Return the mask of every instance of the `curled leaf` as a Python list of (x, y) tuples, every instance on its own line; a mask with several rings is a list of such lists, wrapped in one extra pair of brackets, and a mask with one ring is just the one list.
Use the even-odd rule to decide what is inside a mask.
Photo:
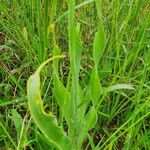
[(53, 143), (58, 149), (63, 150), (63, 149), (70, 150), (70, 141), (69, 139), (63, 130), (62, 127), (58, 126), (57, 121), (55, 116), (51, 114), (46, 114), (43, 107), (43, 103), (41, 98), (40, 87), (40, 74), (39, 76), (40, 71), (45, 64), (54, 59), (58, 58), (62, 58), (62, 56), (56, 56), (52, 58), (41, 64), (37, 70), (29, 79), (27, 85), (27, 89), (28, 103), (31, 114), (34, 121), (38, 127), (42, 132), (49, 142)]

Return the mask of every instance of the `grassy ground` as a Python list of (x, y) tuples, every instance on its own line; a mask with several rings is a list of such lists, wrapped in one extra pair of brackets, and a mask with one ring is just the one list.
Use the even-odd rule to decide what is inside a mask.
[[(92, 54), (94, 36), (100, 24), (103, 24), (105, 36), (105, 47), (104, 52), (98, 66), (98, 73), (102, 88), (111, 87), (108, 92), (103, 92), (99, 98), (99, 104), (96, 110), (98, 115), (98, 119), (95, 126), (87, 132), (86, 136), (82, 144), (82, 149), (91, 149), (102, 150), (106, 149), (113, 150), (150, 150), (150, 0), (102, 0), (101, 9), (97, 9), (94, 0), (78, 0), (75, 4), (75, 24), (80, 34), (82, 42), (82, 47), (80, 71), (79, 76), (79, 84), (82, 90), (86, 91), (87, 86), (91, 80), (92, 68), (94, 68), (94, 62)], [(72, 47), (68, 33), (70, 28), (68, 24), (68, 6), (66, 0), (62, 0), (55, 5), (56, 0), (47, 0), (43, 1), (35, 0), (30, 1), (28, 0), (21, 1), (17, 0), (0, 0), (0, 95), (0, 149), (5, 150), (13, 149), (36, 150), (40, 150), (53, 149), (45, 137), (41, 132), (32, 118), (27, 101), (26, 86), (27, 81), (31, 74), (33, 74), (40, 64), (50, 57), (54, 55), (54, 49), (56, 42), (62, 53), (66, 55), (65, 59), (61, 60), (58, 67), (60, 79), (67, 88), (70, 72), (71, 56), (69, 56), (69, 51)], [(41, 79), (42, 83), (42, 96), (44, 104), (44, 108), (47, 113), (52, 112), (57, 116), (58, 124), (63, 126), (64, 130), (67, 131), (68, 127), (64, 121), (62, 113), (53, 93), (53, 65), (48, 65), (42, 73)], [(92, 100), (90, 99), (87, 110), (91, 108)]]

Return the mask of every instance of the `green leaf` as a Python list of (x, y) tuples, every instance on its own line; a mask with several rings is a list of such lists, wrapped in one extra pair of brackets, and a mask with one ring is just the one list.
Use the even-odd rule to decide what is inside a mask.
[(86, 108), (88, 104), (88, 102), (87, 102), (85, 97), (84, 96), (82, 88), (79, 86), (78, 87), (78, 92), (79, 98), (78, 102), (79, 104), (77, 108), (78, 110), (78, 121), (79, 129), (81, 126), (81, 129), (84, 121), (84, 120), (86, 109)]
[(95, 106), (96, 106), (98, 102), (100, 97), (101, 87), (100, 81), (97, 70), (95, 69), (94, 68), (91, 75), (90, 88), (90, 93), (92, 101), (94, 105)]
[[(53, 52), (54, 57), (55, 56), (60, 55), (61, 50), (60, 49), (57, 45), (54, 45)], [(59, 60), (53, 60), (54, 71), (57, 73), (58, 76), (58, 68)]]
[(51, 61), (57, 58), (62, 58), (62, 56), (56, 56), (52, 58), (41, 64), (37, 70), (29, 79), (27, 85), (27, 89), (28, 103), (31, 114), (34, 121), (39, 128), (47, 139), (57, 147), (58, 149), (63, 150), (63, 149), (70, 150), (71, 144), (70, 146), (70, 141), (69, 139), (63, 130), (63, 128), (59, 126), (58, 126), (56, 118), (53, 114), (49, 113), (50, 114), (46, 114), (43, 107), (43, 103), (41, 98), (40, 89), (40, 76), (39, 74), (44, 65), (50, 61)]
[(78, 139), (79, 145), (82, 145), (83, 141), (86, 136), (86, 135), (90, 129), (91, 131), (92, 127), (93, 129), (96, 123), (97, 123), (98, 117), (97, 112), (94, 106), (92, 106), (86, 115), (84, 119), (84, 122), (80, 130), (81, 130), (79, 137), (79, 141)]
[(101, 25), (95, 35), (94, 43), (93, 48), (93, 57), (96, 69), (98, 66), (98, 64), (101, 59), (102, 56), (104, 51), (105, 43), (105, 36), (103, 26)]
[(87, 130), (89, 130), (93, 128), (94, 128), (95, 125), (98, 119), (97, 111), (96, 110), (94, 106), (92, 106), (91, 109), (90, 109), (85, 117), (85, 122)]
[(26, 145), (27, 141), (27, 137), (25, 132), (25, 128), (23, 120), (20, 114), (14, 109), (12, 109), (12, 119), (14, 123), (17, 133), (17, 138), (18, 142), (17, 149), (22, 148)]
[(67, 124), (68, 123), (69, 117), (69, 107), (70, 109), (69, 104), (70, 103), (69, 100), (70, 102), (69, 93), (67, 89), (66, 89), (62, 82), (58, 79), (57, 75), (54, 75), (54, 94), (57, 101), (63, 114), (64, 115), (66, 120), (67, 120)]
[(14, 123), (17, 133), (17, 134), (18, 140), (20, 136), (23, 123), (23, 120), (20, 114), (14, 109), (12, 111), (12, 119)]
[(55, 147), (55, 145), (52, 145), (52, 142), (51, 144), (43, 134), (38, 132), (37, 130), (36, 132), (36, 139), (38, 144), (39, 150), (42, 150), (51, 149)]
[(75, 28), (75, 48), (74, 55), (75, 59), (76, 73), (79, 74), (80, 69), (80, 65), (81, 53), (83, 46), (82, 48), (82, 43), (80, 37), (79, 31)]

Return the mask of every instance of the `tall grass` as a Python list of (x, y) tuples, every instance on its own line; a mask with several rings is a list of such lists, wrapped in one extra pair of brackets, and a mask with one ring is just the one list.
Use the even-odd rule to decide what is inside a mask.
[[(56, 0), (34, 1), (19, 1), (15, 0), (9, 1), (1, 1), (0, 10), (0, 41), (0, 66), (1, 79), (0, 88), (0, 109), (1, 113), (0, 118), (0, 148), (5, 149), (56, 149), (92, 149), (97, 150), (102, 149), (122, 149), (126, 150), (149, 149), (149, 140), (150, 135), (149, 130), (149, 75), (149, 43), (150, 7), (149, 0), (135, 0), (131, 1), (123, 0), (109, 1), (93, 0), (81, 1), (69, 0), (60, 2)], [(26, 97), (26, 83), (28, 79), (27, 91), (28, 95)]]

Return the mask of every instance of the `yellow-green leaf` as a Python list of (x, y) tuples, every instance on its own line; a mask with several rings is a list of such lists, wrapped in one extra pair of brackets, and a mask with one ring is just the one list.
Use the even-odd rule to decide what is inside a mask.
[(49, 142), (53, 143), (58, 149), (62, 150), (67, 149), (65, 150), (70, 150), (70, 141), (69, 139), (63, 130), (63, 128), (59, 126), (58, 126), (56, 118), (53, 114), (49, 113), (50, 114), (45, 113), (43, 106), (43, 103), (41, 98), (40, 89), (40, 76), (39, 74), (44, 65), (50, 61), (56, 58), (62, 58), (60, 57), (56, 57), (56, 56), (52, 58), (43, 63), (37, 70), (29, 79), (27, 85), (27, 89), (28, 103), (31, 114), (34, 121), (38, 127), (42, 132)]

